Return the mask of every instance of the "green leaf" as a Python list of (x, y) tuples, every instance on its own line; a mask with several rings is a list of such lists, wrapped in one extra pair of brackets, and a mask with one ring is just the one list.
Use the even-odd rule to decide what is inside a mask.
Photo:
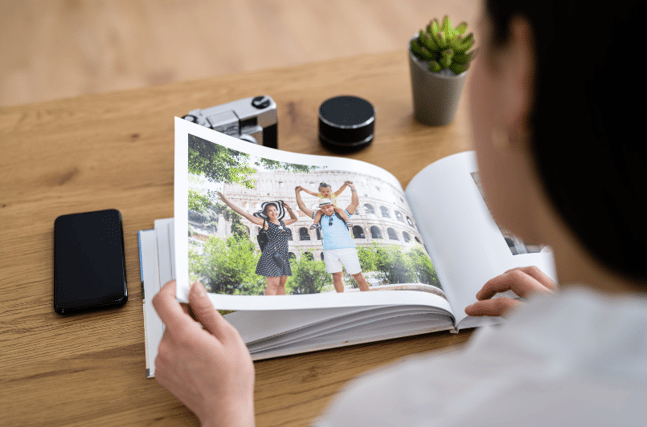
[(429, 33), (425, 33), (421, 31), (421, 35), (419, 39), (420, 42), (422, 46), (423, 46), (431, 52), (436, 52), (440, 50), (438, 45), (432, 38)]
[(468, 64), (462, 64), (454, 62), (449, 67), (449, 69), (453, 72), (458, 75), (464, 72), (468, 69)]
[(429, 64), (429, 70), (433, 72), (440, 72), (442, 69), (442, 67), (438, 61), (430, 61)]

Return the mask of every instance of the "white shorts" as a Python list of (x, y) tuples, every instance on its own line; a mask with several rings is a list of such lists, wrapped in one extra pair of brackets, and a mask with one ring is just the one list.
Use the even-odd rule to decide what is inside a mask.
[(323, 250), (326, 271), (329, 273), (336, 273), (342, 271), (342, 264), (345, 268), (347, 273), (353, 275), (361, 273), (361, 268), (356, 248), (345, 248), (341, 249)]

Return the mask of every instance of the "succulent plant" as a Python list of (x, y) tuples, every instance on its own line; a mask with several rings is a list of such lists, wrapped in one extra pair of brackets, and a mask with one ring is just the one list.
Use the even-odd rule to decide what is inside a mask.
[(420, 30), (418, 37), (411, 40), (410, 45), (411, 52), (420, 59), (429, 63), (429, 70), (433, 72), (439, 72), (445, 69), (449, 69), (456, 74), (461, 74), (469, 68), (470, 62), (475, 56), (475, 50), (468, 52), (474, 45), (475, 42), (473, 32), (464, 37), (467, 27), (467, 23), (463, 22), (454, 29), (448, 16), (444, 16), (441, 25), (436, 18), (427, 25), (426, 30)]

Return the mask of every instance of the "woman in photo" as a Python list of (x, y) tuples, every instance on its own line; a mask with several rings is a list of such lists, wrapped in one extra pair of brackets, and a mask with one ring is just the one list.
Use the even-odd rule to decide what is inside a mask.
[[(218, 192), (219, 197), (227, 206), (253, 223), (262, 227), (267, 237), (267, 242), (264, 247), (256, 268), (256, 274), (264, 276), (267, 282), (265, 295), (286, 295), (285, 284), (288, 276), (292, 275), (288, 253), (288, 239), (291, 231), (285, 226), (297, 222), (297, 217), (293, 210), (282, 200), (277, 201), (263, 202), (260, 211), (250, 214), (235, 205), (225, 197), (222, 193)], [(290, 219), (283, 221), (286, 211), (290, 214)]]

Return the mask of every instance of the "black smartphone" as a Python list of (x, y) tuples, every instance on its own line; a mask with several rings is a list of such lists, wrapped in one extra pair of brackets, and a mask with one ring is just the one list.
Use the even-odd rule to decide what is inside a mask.
[(106, 210), (65, 215), (56, 218), (54, 226), (54, 310), (60, 314), (113, 305), (124, 305), (128, 299), (127, 290), (122, 219), (121, 214), (117, 209)]

